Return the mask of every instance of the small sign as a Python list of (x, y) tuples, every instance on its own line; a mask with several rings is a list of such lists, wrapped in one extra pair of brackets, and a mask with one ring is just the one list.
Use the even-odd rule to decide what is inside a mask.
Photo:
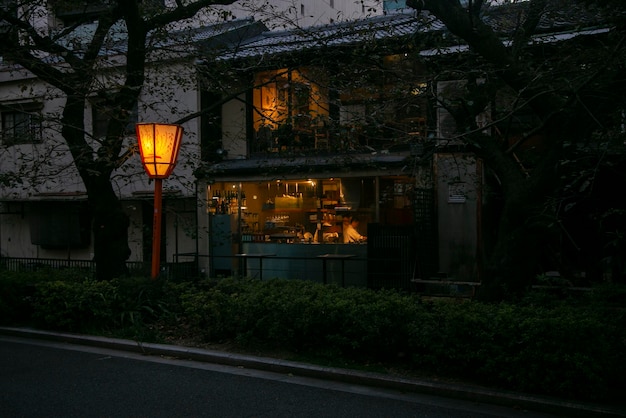
[(448, 185), (448, 203), (465, 203), (466, 201), (465, 183), (452, 183)]

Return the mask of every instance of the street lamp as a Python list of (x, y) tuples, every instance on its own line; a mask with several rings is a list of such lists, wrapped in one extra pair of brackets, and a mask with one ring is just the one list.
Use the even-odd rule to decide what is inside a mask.
[(137, 123), (136, 130), (142, 164), (149, 178), (155, 180), (154, 205), (152, 263), (151, 278), (156, 279), (159, 273), (162, 208), (162, 180), (170, 175), (176, 164), (183, 134), (183, 126), (172, 124), (144, 123)]

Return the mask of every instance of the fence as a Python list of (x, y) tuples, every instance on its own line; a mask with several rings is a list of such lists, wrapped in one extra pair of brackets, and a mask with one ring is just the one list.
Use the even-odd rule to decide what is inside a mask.
[[(235, 256), (221, 257), (230, 259), (231, 270), (209, 275), (215, 277), (227, 276), (244, 277), (264, 280), (278, 277), (288, 279), (313, 281), (346, 286), (367, 287), (375, 289), (392, 288), (427, 294), (445, 294), (456, 296), (466, 292), (467, 285), (471, 285), (469, 295), (471, 297), (479, 283), (454, 282), (446, 280), (421, 280), (415, 278), (415, 260), (411, 243), (410, 234), (386, 230), (387, 234), (382, 234), (370, 244), (376, 249), (374, 257), (328, 257), (328, 255), (308, 257), (288, 257), (275, 255), (259, 258), (259, 254), (240, 254)], [(95, 275), (95, 262), (91, 260), (79, 260), (32, 258), (0, 257), (0, 270), (21, 271), (26, 272), (47, 269), (80, 269), (91, 275)], [(180, 262), (163, 263), (161, 270), (162, 277), (175, 280), (194, 279), (201, 277), (196, 260)], [(150, 263), (136, 262), (126, 262), (131, 275), (148, 276), (150, 272)]]
[(36, 271), (44, 268), (59, 269), (78, 269), (93, 272), (95, 271), (95, 263), (91, 260), (79, 260), (57, 259), (33, 258), (2, 257), (0, 260), (0, 269), (15, 271)]
[[(45, 269), (61, 270), (64, 269), (72, 269), (81, 270), (91, 275), (95, 275), (96, 269), (96, 263), (92, 260), (74, 260), (51, 258), (4, 257), (0, 257), (0, 270), (21, 271), (35, 271)], [(162, 268), (164, 273), (172, 277), (180, 277), (185, 274), (190, 274), (197, 269), (194, 263), (185, 262), (183, 263), (165, 263)], [(150, 271), (150, 264), (145, 264), (141, 261), (127, 261), (126, 266), (131, 274), (143, 275)]]

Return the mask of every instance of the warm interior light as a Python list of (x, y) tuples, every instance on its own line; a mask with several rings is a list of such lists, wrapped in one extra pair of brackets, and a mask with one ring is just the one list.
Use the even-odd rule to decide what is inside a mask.
[(136, 125), (136, 130), (142, 163), (145, 170), (149, 177), (155, 179), (163, 179), (168, 177), (175, 167), (180, 147), (183, 134), (183, 126), (172, 124), (144, 123), (140, 123)]

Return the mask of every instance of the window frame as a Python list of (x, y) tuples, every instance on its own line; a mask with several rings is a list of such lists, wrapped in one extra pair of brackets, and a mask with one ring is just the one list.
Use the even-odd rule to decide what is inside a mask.
[[(2, 145), (6, 146), (19, 145), (38, 144), (43, 142), (43, 118), (41, 112), (43, 105), (39, 103), (28, 103), (24, 104), (0, 105), (0, 117), (1, 129), (0, 134)], [(21, 117), (25, 118), (22, 120), (16, 120)], [(10, 124), (8, 118), (11, 117)]]
[[(108, 126), (108, 121), (113, 117), (116, 110), (113, 106), (108, 105), (104, 100), (93, 99), (90, 100), (91, 114), (91, 130), (93, 138), (100, 139), (106, 137)], [(135, 135), (135, 126), (139, 119), (139, 104), (137, 101), (130, 113), (129, 120), (124, 129), (124, 135)]]

